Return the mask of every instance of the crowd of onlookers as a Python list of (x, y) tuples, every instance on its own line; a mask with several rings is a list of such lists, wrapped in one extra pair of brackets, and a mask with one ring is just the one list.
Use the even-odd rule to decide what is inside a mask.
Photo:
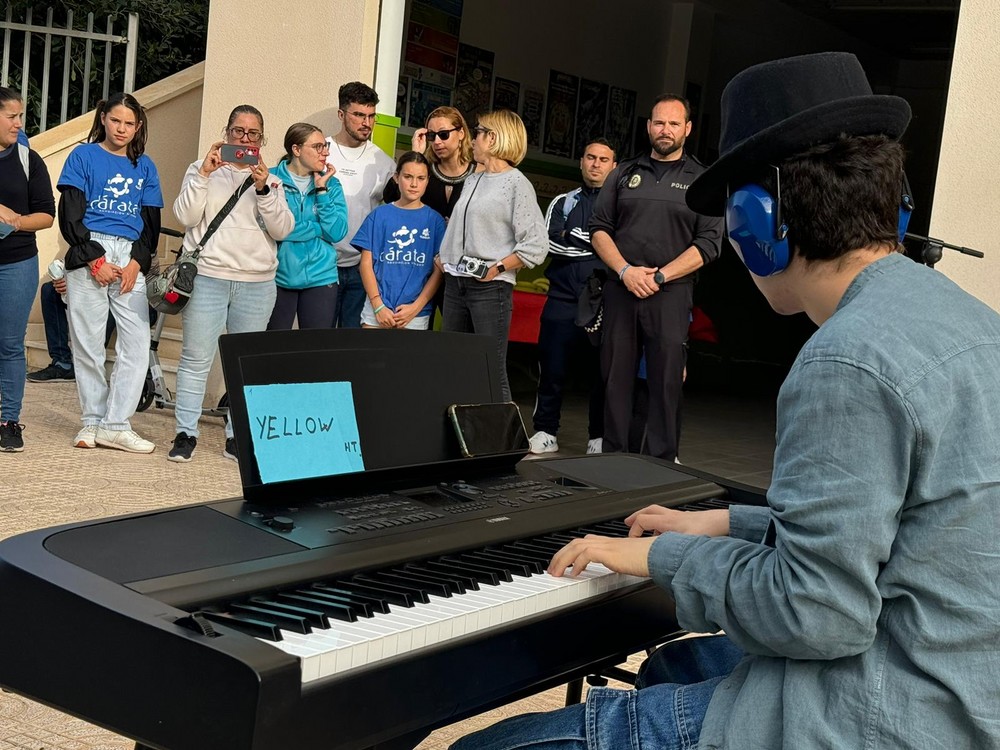
[[(673, 210), (666, 221), (651, 220), (644, 206), (661, 209), (660, 183), (677, 185), (692, 168), (682, 149), (689, 116), (686, 102), (670, 95), (657, 99), (649, 125), (653, 154), (618, 170), (613, 147), (600, 137), (587, 145), (580, 163), (585, 186), (555, 199), (544, 217), (533, 186), (517, 168), (527, 153), (527, 133), (519, 116), (503, 109), (481, 115), (473, 129), (453, 107), (438, 107), (412, 136), (412, 147), (395, 162), (372, 142), (378, 96), (370, 86), (352, 81), (339, 89), (339, 132), (329, 137), (313, 124), (297, 122), (285, 132), (281, 160), (269, 167), (262, 149), (267, 143), (263, 114), (251, 105), (238, 105), (205, 156), (188, 167), (172, 210), (185, 229), (184, 251), (197, 251), (197, 274), (182, 314), (183, 334), (176, 386), (176, 434), (167, 458), (189, 462), (197, 446), (206, 385), (220, 334), (298, 328), (343, 327), (429, 329), (438, 308), (441, 330), (484, 334), (496, 341), (502, 400), (510, 401), (506, 356), (516, 273), (539, 265), (549, 256), (550, 293), (541, 320), (539, 395), (531, 451), (555, 452), (563, 385), (573, 349), (585, 345), (593, 387), (588, 452), (629, 449), (626, 433), (634, 401), (633, 383), (647, 384), (651, 408), (668, 416), (649, 420), (647, 445), (658, 455), (675, 459), (679, 389), (693, 269), (718, 253), (718, 224)], [(131, 94), (117, 94), (98, 104), (89, 137), (71, 152), (58, 178), (58, 227), (69, 248), (41, 297), (52, 364), (27, 376), (28, 381), (76, 380), (83, 424), (72, 443), (79, 448), (109, 447), (143, 454), (155, 450), (130, 424), (146, 382), (152, 309), (147, 302), (146, 278), (156, 254), (163, 200), (156, 166), (144, 152), (150, 128), (143, 107)], [(12, 228), (0, 242), (0, 295), (5, 309), (0, 367), (3, 415), (0, 424), (3, 451), (23, 450), (20, 407), (25, 381), (24, 333), (39, 277), (35, 232), (51, 226), (57, 212), (45, 163), (22, 142), (24, 104), (17, 93), (2, 88), (0, 221)], [(632, 345), (604, 344), (601, 355), (575, 320), (578, 302), (591, 275), (607, 272), (603, 326)], [(652, 324), (613, 299), (648, 299), (663, 290)], [(114, 366), (107, 378), (104, 352), (116, 327)], [(236, 443), (227, 420), (225, 456), (236, 460)], [(664, 232), (668, 241), (655, 250), (648, 242)], [(620, 173), (611, 189), (601, 190), (607, 178)]]

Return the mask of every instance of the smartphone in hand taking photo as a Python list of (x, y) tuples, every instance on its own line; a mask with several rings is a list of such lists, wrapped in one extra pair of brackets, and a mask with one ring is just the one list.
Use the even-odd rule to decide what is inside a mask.
[(248, 146), (224, 144), (220, 148), (220, 157), (224, 162), (231, 163), (255, 165), (259, 160), (259, 148), (255, 146)]

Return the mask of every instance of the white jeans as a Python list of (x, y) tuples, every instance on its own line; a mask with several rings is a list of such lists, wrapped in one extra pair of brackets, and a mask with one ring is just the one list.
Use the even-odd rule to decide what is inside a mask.
[[(96, 425), (109, 430), (131, 430), (129, 418), (134, 414), (141, 395), (149, 363), (150, 335), (149, 317), (144, 276), (140, 273), (131, 292), (122, 295), (119, 280), (103, 288), (91, 275), (89, 267), (85, 266), (66, 273), (68, 299), (67, 308), (77, 385), (84, 426)], [(132, 241), (93, 232), (90, 238), (104, 247), (106, 262), (124, 267), (131, 259)], [(118, 329), (115, 348), (116, 358), (109, 383), (105, 374), (105, 338), (109, 311), (114, 317)]]

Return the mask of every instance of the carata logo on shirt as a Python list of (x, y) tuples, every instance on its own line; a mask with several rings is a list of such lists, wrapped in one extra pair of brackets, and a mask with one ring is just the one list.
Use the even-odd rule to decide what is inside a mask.
[(405, 225), (393, 233), (391, 239), (387, 240), (391, 244), (395, 244), (401, 250), (414, 242), (414, 239), (418, 232), (417, 229), (410, 230)]
[(92, 210), (110, 213), (115, 213), (131, 215), (136, 215), (139, 211), (140, 205), (130, 200), (119, 200), (130, 193), (132, 184), (136, 182), (135, 189), (140, 192), (143, 181), (141, 177), (137, 182), (130, 178), (125, 178), (120, 173), (109, 179), (103, 192), (112, 194), (91, 201), (89, 205)]

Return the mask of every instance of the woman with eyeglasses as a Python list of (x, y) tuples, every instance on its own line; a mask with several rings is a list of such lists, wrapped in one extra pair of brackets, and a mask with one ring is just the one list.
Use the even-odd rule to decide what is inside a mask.
[[(426, 126), (415, 131), (411, 140), (412, 150), (424, 154), (430, 165), (430, 172), (426, 191), (423, 197), (424, 204), (432, 208), (448, 220), (461, 194), (464, 181), (476, 171), (477, 165), (473, 158), (472, 137), (465, 120), (458, 110), (449, 106), (441, 106), (432, 111), (426, 120)], [(383, 201), (388, 204), (400, 199), (400, 190), (396, 181), (390, 179), (383, 194)]]
[(542, 262), (547, 254), (548, 242), (544, 221), (533, 186), (516, 167), (527, 153), (527, 134), (520, 117), (506, 109), (483, 114), (473, 132), (473, 157), (483, 169), (468, 177), (448, 225), (439, 256), (445, 276), (445, 288), (442, 327), (445, 331), (469, 332), (490, 335), (495, 339), (500, 367), (502, 399), (509, 402), (511, 396), (506, 371), (506, 354), (516, 272), (523, 267), (531, 268)]
[[(213, 143), (205, 157), (189, 166), (173, 208), (175, 216), (187, 227), (183, 247), (192, 252), (232, 196), (239, 196), (202, 249), (191, 298), (183, 309), (183, 341), (177, 376), (176, 434), (168, 459), (177, 462), (190, 462), (199, 436), (199, 424), (208, 376), (217, 352), (218, 337), (225, 331), (232, 333), (262, 331), (267, 327), (276, 298), (277, 242), (289, 236), (296, 223), (285, 196), (282, 181), (270, 173), (260, 152), (254, 164), (223, 162), (222, 147), (226, 145), (259, 148), (266, 144), (263, 117), (257, 108), (244, 104), (233, 109), (223, 133), (225, 140)], [(237, 460), (232, 428), (227, 419), (224, 457)]]
[(337, 170), (325, 161), (330, 148), (321, 130), (309, 123), (296, 123), (288, 128), (284, 140), (285, 155), (271, 172), (281, 180), (286, 198), (295, 219), (295, 229), (278, 243), (277, 297), (267, 330), (289, 330), (297, 318), (299, 329), (332, 327), (338, 291), (338, 275), (336, 243), (346, 235), (348, 227), (347, 207), (340, 181), (332, 178)]

